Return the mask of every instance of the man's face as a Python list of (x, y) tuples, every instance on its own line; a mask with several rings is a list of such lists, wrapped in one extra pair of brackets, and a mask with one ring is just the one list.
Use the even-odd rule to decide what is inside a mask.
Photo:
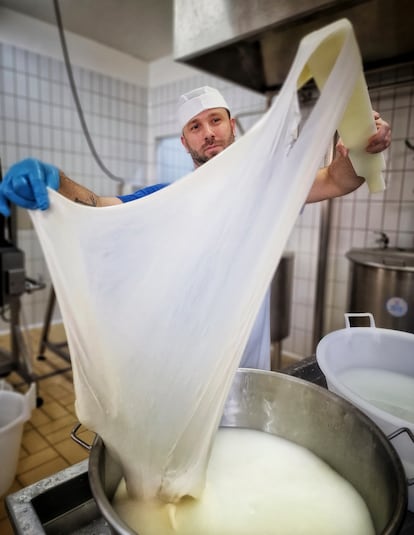
[(200, 113), (193, 118), (185, 125), (181, 139), (183, 145), (191, 156), (193, 160), (195, 167), (198, 167), (222, 151), (235, 141), (235, 120), (230, 118), (226, 109), (222, 108), (211, 108)]

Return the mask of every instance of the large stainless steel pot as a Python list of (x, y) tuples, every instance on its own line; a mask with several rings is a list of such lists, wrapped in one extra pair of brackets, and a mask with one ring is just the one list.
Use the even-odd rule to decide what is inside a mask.
[[(222, 426), (257, 429), (280, 436), (308, 448), (331, 466), (358, 490), (369, 508), (377, 534), (388, 535), (397, 534), (406, 512), (407, 500), (407, 491), (404, 471), (398, 456), (382, 431), (367, 417), (350, 403), (329, 391), (305, 381), (279, 373), (254, 370), (238, 370), (224, 411)], [(122, 475), (120, 467), (105, 449), (102, 440), (97, 436), (91, 451), (89, 461), (89, 478), (92, 491), (99, 508), (115, 532), (121, 535), (130, 535), (134, 533), (117, 515), (111, 505), (112, 498)]]
[[(387, 248), (381, 249), (352, 249), (345, 254), (350, 261), (350, 275), (347, 311), (359, 313), (369, 312), (373, 314), (377, 327), (399, 330), (414, 333), (414, 250), (404, 250)], [(358, 320), (353, 325), (358, 326)], [(360, 326), (366, 326), (362, 322)]]

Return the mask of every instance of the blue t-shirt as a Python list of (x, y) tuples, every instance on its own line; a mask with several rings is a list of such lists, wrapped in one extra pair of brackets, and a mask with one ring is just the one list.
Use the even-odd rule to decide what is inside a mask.
[[(240, 367), (270, 370), (270, 347), (271, 343), (270, 338), (270, 291), (268, 291), (257, 316), (248, 341), (240, 362)], [(169, 185), (168, 183), (161, 183), (148, 186), (137, 191), (131, 194), (123, 195), (117, 197), (123, 202), (128, 202), (142, 198), (155, 192)]]
[(124, 203), (136, 200), (140, 198), (144, 197), (157, 191), (169, 185), (169, 183), (160, 183), (158, 184), (150, 185), (134, 192), (135, 193), (119, 196), (117, 197)]

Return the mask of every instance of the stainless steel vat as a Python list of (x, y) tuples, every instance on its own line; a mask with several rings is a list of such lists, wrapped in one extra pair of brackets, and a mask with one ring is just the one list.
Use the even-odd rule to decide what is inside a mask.
[(377, 327), (386, 328), (414, 333), (414, 251), (391, 248), (375, 249), (365, 248), (367, 249), (351, 249), (346, 255), (351, 262), (347, 312), (369, 312), (373, 314)]
[[(327, 390), (302, 380), (284, 374), (254, 370), (238, 370), (223, 413), (222, 426), (256, 429), (278, 435), (307, 448), (329, 464), (358, 490), (369, 508), (377, 535), (397, 534), (404, 518), (407, 504), (407, 490), (404, 471), (400, 459), (382, 431), (367, 417), (350, 403)], [(122, 475), (121, 468), (107, 452), (99, 436), (93, 445), (89, 460), (89, 476), (92, 493), (103, 515), (118, 535), (130, 535), (134, 532), (124, 524), (115, 512), (110, 503)]]
[(291, 309), (293, 278), (294, 253), (288, 252), (283, 254), (276, 271), (271, 284), (270, 305), (270, 329), (272, 342), (279, 342), (289, 336), (290, 329)]
[(281, 368), (282, 350), (282, 341), (290, 335), (292, 295), (294, 258), (294, 253), (290, 252), (285, 252), (280, 261), (271, 284), (270, 299), (270, 333), (272, 346), (271, 359), (271, 370), (276, 371)]

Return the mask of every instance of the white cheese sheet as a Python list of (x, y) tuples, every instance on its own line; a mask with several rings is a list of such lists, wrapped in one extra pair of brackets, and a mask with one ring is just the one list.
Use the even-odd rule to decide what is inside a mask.
[[(66, 329), (73, 366), (77, 415), (83, 424), (100, 435), (110, 451), (115, 452), (124, 468), (130, 494), (146, 499), (156, 496), (167, 501), (175, 501), (184, 495), (199, 496), (202, 491), (210, 450), (228, 391), (255, 318), (296, 219), (304, 203), (320, 163), (336, 129), (340, 127), (346, 143), (353, 145), (353, 122), (364, 134), (353, 148), (355, 165), (367, 175), (373, 190), (381, 188), (382, 157), (360, 155), (369, 136), (375, 129), (355, 38), (349, 22), (342, 20), (308, 36), (301, 44), (285, 84), (271, 108), (251, 130), (218, 156), (172, 185), (138, 201), (101, 209), (79, 205), (50, 190), (51, 206), (48, 211), (31, 213), (51, 274)], [(296, 139), (300, 116), (297, 100), (297, 87), (313, 74), (324, 88), (316, 106)], [(341, 123), (349, 101), (352, 106)]]

